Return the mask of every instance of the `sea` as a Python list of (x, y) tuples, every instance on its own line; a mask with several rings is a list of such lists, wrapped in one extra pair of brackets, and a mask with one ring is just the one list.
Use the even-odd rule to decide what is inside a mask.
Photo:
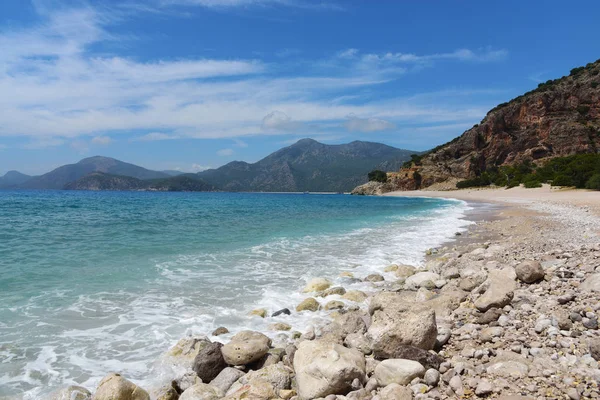
[[(113, 370), (149, 390), (162, 384), (173, 375), (162, 355), (182, 337), (204, 335), (223, 342), (241, 329), (267, 331), (273, 322), (288, 322), (294, 331), (304, 332), (309, 326), (318, 326), (328, 319), (327, 312), (304, 312), (265, 318), (247, 315), (252, 309), (265, 308), (271, 313), (284, 308), (293, 309), (308, 295), (301, 293), (303, 285), (312, 277), (325, 277), (350, 289), (366, 289), (369, 284), (340, 277), (341, 272), (351, 272), (357, 279), (382, 270), (392, 263), (423, 265), (425, 250), (442, 245), (472, 224), (466, 217), (471, 206), (460, 201), (425, 198), (370, 197), (329, 194), (106, 192), (50, 191), (0, 191), (0, 398), (36, 399), (72, 383), (93, 390), (104, 375)], [(219, 326), (227, 327), (231, 333), (217, 338), (209, 336)], [(270, 332), (274, 340), (283, 333)]]

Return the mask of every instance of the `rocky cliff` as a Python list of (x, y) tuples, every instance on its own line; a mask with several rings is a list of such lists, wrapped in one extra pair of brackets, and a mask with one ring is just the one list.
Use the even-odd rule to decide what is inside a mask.
[(411, 166), (389, 175), (390, 182), (376, 189), (381, 191), (418, 189), (445, 182), (472, 178), (491, 168), (528, 161), (542, 163), (550, 158), (583, 153), (598, 153), (600, 149), (600, 60), (582, 67), (576, 68), (567, 76), (540, 84), (536, 89), (492, 109), (481, 122), (452, 141), (436, 148), (417, 159)]

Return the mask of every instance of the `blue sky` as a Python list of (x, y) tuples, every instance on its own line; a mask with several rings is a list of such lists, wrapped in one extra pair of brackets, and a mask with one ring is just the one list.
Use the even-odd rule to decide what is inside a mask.
[(0, 175), (11, 168), (35, 175), (94, 154), (110, 156), (150, 168), (195, 171), (237, 160), (253, 162), (277, 149), (306, 136), (329, 144), (360, 140), (377, 141), (401, 148), (425, 150), (451, 139), (482, 119), (489, 108), (535, 87), (541, 81), (566, 75), (570, 69), (600, 58), (600, 43), (597, 39), (600, 1), (582, 1), (568, 7), (564, 1), (460, 1), (162, 0), (76, 1), (58, 0), (2, 0), (0, 8)]

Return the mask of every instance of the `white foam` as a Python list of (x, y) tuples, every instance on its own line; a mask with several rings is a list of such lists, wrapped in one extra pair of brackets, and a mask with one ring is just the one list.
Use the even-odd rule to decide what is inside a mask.
[[(268, 332), (267, 327), (274, 322), (286, 322), (301, 333), (309, 326), (320, 326), (328, 319), (326, 312), (304, 312), (264, 319), (247, 315), (251, 309), (266, 308), (270, 313), (283, 308), (292, 309), (307, 296), (299, 292), (305, 281), (317, 276), (329, 278), (337, 285), (360, 289), (371, 288), (367, 283), (348, 283), (338, 276), (341, 271), (350, 271), (360, 278), (375, 272), (382, 273), (384, 267), (393, 263), (420, 265), (428, 248), (437, 247), (471, 224), (464, 219), (468, 206), (463, 202), (446, 202), (436, 209), (419, 212), (409, 216), (390, 217), (388, 223), (377, 226), (367, 226), (344, 233), (325, 235), (311, 235), (300, 238), (281, 237), (253, 247), (217, 254), (202, 253), (182, 255), (172, 260), (157, 262), (156, 267), (161, 274), (153, 289), (140, 296), (124, 292), (111, 293), (105, 292), (82, 296), (73, 304), (56, 315), (58, 326), (67, 320), (72, 328), (49, 340), (41, 349), (0, 348), (0, 355), (13, 364), (16, 359), (27, 360), (26, 351), (38, 351), (35, 361), (22, 363), (21, 374), (0, 374), (0, 384), (24, 390), (26, 398), (37, 398), (44, 388), (76, 383), (93, 389), (107, 372), (116, 371), (146, 388), (153, 388), (163, 383), (177, 371), (171, 366), (155, 361), (183, 335), (208, 335), (219, 326), (226, 326), (232, 333), (215, 339), (224, 341), (241, 329), (262, 330), (274, 337), (282, 333)], [(42, 296), (30, 302), (30, 306), (44, 302)], [(327, 299), (339, 299), (338, 295)]]

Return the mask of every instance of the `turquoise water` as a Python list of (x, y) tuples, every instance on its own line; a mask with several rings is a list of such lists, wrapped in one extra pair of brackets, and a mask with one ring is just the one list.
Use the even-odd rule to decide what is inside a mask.
[(350, 271), (360, 278), (393, 263), (421, 263), (424, 250), (438, 245), (468, 225), (464, 218), (465, 203), (433, 199), (286, 194), (17, 191), (0, 191), (0, 396), (35, 398), (65, 384), (77, 383), (93, 389), (101, 377), (112, 370), (148, 387), (158, 385), (171, 374), (155, 361), (181, 337), (191, 334), (210, 334), (217, 326), (227, 326), (233, 333), (241, 328), (262, 329), (275, 321), (286, 321), (299, 331), (327, 317), (322, 312), (264, 319), (247, 317), (248, 311), (261, 306), (273, 311), (285, 307), (293, 308), (304, 296), (298, 291), (309, 277), (324, 276), (335, 280), (341, 271)]

